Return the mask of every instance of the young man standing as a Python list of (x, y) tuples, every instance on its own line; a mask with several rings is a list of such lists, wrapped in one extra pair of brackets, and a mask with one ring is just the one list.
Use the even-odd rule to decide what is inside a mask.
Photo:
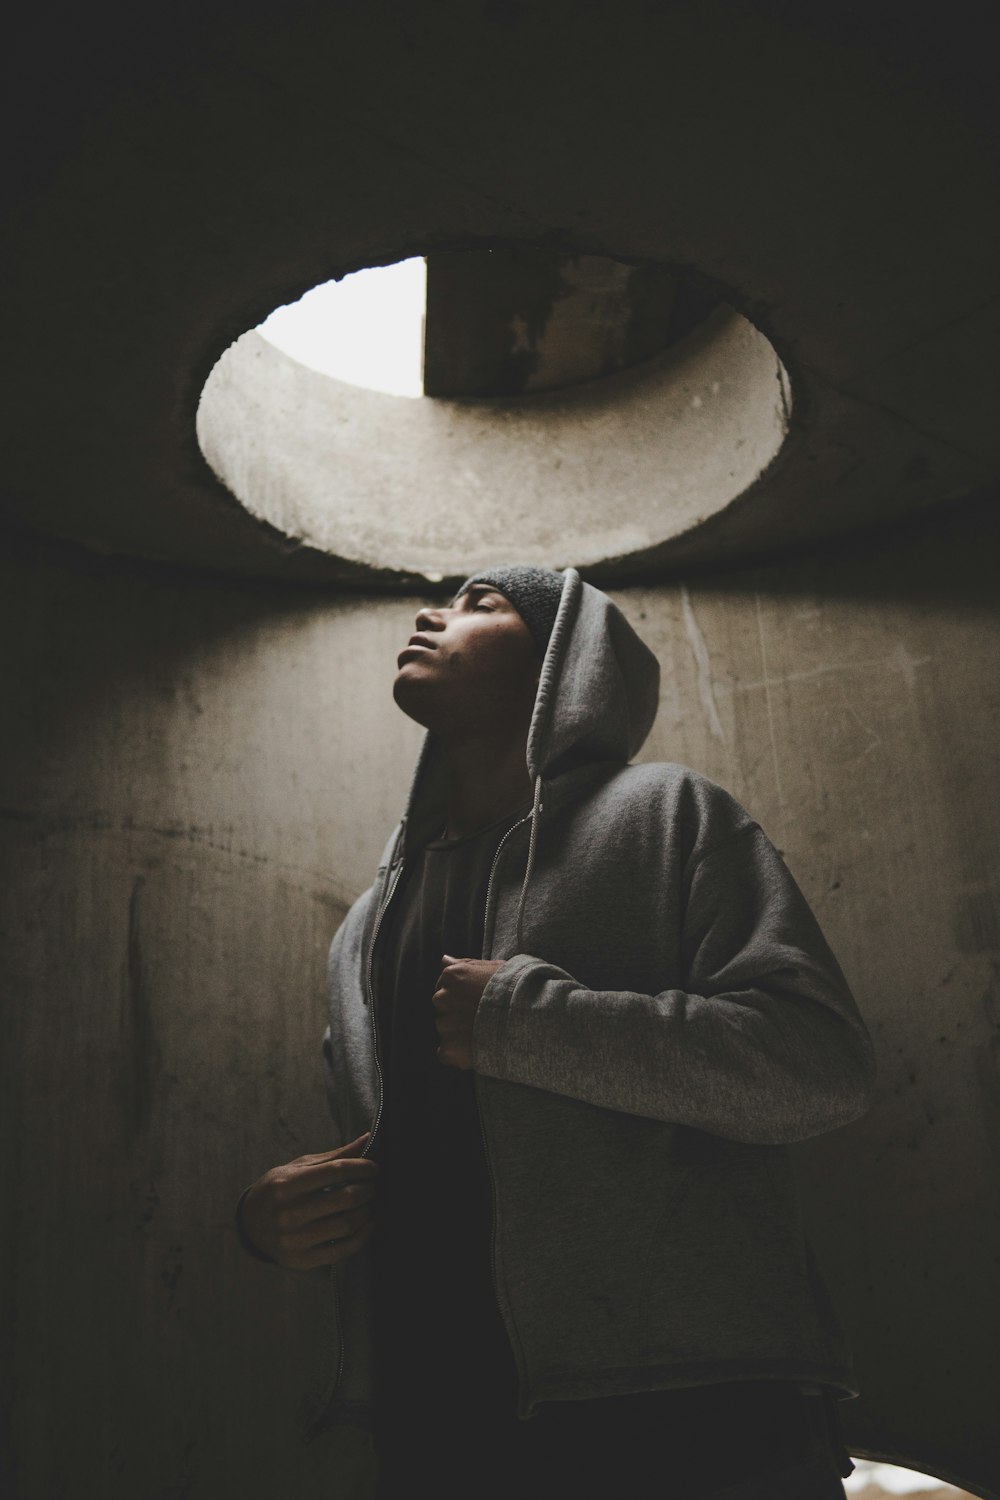
[(659, 665), (610, 599), (577, 575), (513, 564), (473, 576), (446, 608), (421, 608), (393, 684), (397, 705), (428, 730), (406, 807), (370, 889), (353, 907), (331, 945), (327, 1091), (343, 1147), (269, 1172), (241, 1200), (242, 1231), (256, 1250), (293, 1269), (333, 1266), (341, 1333), (329, 1411), (375, 1424), (380, 1495), (396, 1499), (428, 1485), (438, 1497), (671, 1495), (680, 1500), (823, 1500), (844, 1495), (839, 1475), (851, 1472), (834, 1421), (836, 1399), (857, 1395), (849, 1354), (802, 1230), (787, 1144), (839, 1127), (866, 1111), (874, 1082), (873, 1046), (843, 977), (785, 864), (752, 818), (722, 789), (681, 765), (629, 764), (650, 731), (658, 703)]

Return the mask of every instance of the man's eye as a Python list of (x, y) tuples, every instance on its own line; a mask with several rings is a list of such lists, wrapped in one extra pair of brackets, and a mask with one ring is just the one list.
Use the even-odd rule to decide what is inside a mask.
[(484, 609), (488, 612), (492, 612), (492, 605), (481, 602), (474, 605), (474, 611)]

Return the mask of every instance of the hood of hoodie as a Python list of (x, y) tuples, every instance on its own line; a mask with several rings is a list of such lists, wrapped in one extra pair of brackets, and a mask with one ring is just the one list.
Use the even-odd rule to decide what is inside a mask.
[[(544, 658), (527, 741), (526, 766), (535, 790), (536, 815), (541, 789), (574, 779), (573, 773), (596, 764), (628, 764), (646, 740), (658, 711), (660, 671), (657, 659), (609, 597), (581, 579), (576, 569), (565, 569), (558, 612)], [(408, 798), (404, 820), (406, 844), (411, 848), (438, 835), (447, 809), (447, 766), (441, 741), (429, 730), (425, 737)]]
[(576, 570), (567, 569), (559, 608), (543, 664), (527, 744), (527, 767), (532, 780), (550, 780), (574, 766), (594, 761), (627, 764), (649, 736), (659, 706), (659, 662), (609, 597), (581, 580)]

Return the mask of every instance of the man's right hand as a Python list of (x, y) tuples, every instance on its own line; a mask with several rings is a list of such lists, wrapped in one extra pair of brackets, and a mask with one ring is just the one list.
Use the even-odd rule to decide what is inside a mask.
[(255, 1248), (288, 1270), (307, 1271), (338, 1263), (352, 1257), (364, 1246), (374, 1226), (370, 1206), (375, 1196), (375, 1179), (379, 1170), (377, 1163), (360, 1155), (369, 1137), (367, 1133), (331, 1152), (303, 1156), (265, 1173), (246, 1193), (239, 1208), (242, 1229)]

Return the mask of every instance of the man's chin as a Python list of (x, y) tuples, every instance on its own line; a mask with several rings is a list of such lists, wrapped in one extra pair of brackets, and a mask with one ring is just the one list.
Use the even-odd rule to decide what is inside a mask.
[(434, 717), (433, 708), (433, 692), (430, 684), (420, 681), (418, 674), (412, 674), (407, 671), (408, 663), (399, 669), (393, 684), (392, 693), (396, 705), (409, 717), (426, 728), (431, 728)]

